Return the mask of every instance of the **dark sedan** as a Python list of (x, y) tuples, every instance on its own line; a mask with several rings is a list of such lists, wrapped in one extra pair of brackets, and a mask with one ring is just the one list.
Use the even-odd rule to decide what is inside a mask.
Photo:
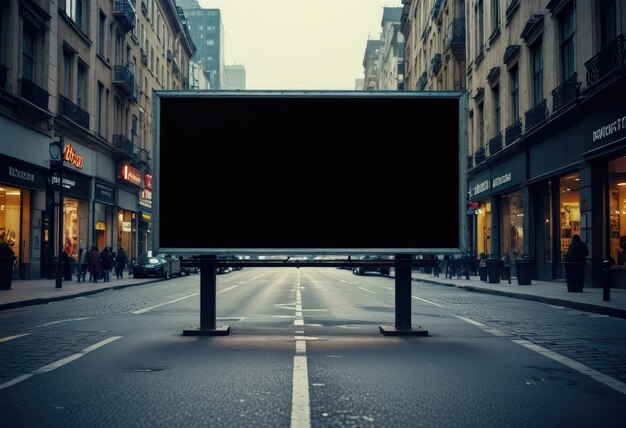
[(174, 275), (179, 276), (182, 274), (180, 266), (180, 260), (175, 258), (167, 257), (160, 255), (150, 255), (144, 254), (137, 259), (133, 265), (133, 277), (138, 278), (152, 276), (167, 279), (165, 278), (170, 278)]

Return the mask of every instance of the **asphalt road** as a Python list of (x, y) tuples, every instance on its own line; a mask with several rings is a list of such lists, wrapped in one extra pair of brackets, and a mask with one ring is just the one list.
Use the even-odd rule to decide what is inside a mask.
[(4, 427), (144, 427), (336, 427), (554, 427), (623, 426), (626, 413), (626, 320), (608, 317), (527, 301), (426, 284), (413, 283), (412, 323), (429, 331), (427, 337), (383, 336), (378, 326), (394, 323), (394, 279), (377, 275), (356, 276), (346, 270), (330, 268), (254, 268), (218, 276), (217, 322), (230, 325), (231, 335), (220, 337), (182, 336), (182, 330), (199, 324), (199, 274), (48, 304), (0, 312), (0, 410)]

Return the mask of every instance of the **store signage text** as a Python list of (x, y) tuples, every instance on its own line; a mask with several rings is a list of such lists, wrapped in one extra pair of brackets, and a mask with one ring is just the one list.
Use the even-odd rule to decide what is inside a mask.
[[(63, 186), (61, 186), (65, 189), (71, 189), (75, 187), (77, 182), (73, 179), (65, 177), (63, 177)], [(59, 186), (60, 181), (60, 177), (57, 175), (55, 175), (51, 177), (51, 184), (54, 186)]]
[(613, 134), (619, 131), (626, 129), (626, 116), (618, 119), (608, 124), (603, 126), (596, 130), (592, 132), (592, 139), (594, 143)]
[(65, 145), (64, 147), (63, 154), (64, 160), (80, 169), (84, 168), (83, 167), (84, 161), (84, 156), (77, 154), (74, 149), (71, 145)]
[(495, 188), (506, 183), (511, 181), (512, 179), (512, 173), (507, 173), (503, 175), (492, 179), (492, 188)]
[(122, 231), (125, 232), (130, 232), (132, 231), (132, 227), (131, 222), (123, 221), (122, 224)]
[(490, 188), (490, 181), (488, 180), (484, 180), (484, 181), (479, 183), (475, 185), (470, 188), (470, 197), (473, 197), (489, 190)]
[(140, 187), (141, 183), (141, 172), (128, 164), (122, 164), (121, 178)]
[(30, 172), (24, 171), (13, 167), (9, 167), (9, 176), (15, 178), (33, 183), (35, 182), (35, 174)]

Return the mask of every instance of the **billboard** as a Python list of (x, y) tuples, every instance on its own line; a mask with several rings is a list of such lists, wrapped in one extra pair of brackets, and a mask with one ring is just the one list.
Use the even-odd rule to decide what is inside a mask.
[(154, 151), (153, 155), (154, 247), (156, 251), (177, 254), (381, 254), (455, 252), (464, 249), (466, 188), (465, 92), (269, 91), (155, 91), (153, 99)]

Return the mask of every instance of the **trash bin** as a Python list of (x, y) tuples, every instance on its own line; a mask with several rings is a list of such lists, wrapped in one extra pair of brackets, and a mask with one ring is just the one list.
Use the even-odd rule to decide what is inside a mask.
[(488, 259), (486, 262), (487, 267), (487, 271), (488, 283), (496, 284), (500, 282), (501, 273), (502, 267), (502, 262), (497, 259)]
[(487, 267), (485, 266), (479, 266), (478, 270), (479, 272), (480, 280), (486, 282), (487, 280)]
[(532, 269), (532, 260), (528, 259), (516, 259), (515, 263), (516, 265), (516, 274), (518, 285), (531, 285)]
[(584, 282), (585, 270), (586, 262), (569, 262), (565, 261), (567, 262), (563, 262), (565, 274), (566, 283), (568, 292), (582, 292), (584, 287)]

